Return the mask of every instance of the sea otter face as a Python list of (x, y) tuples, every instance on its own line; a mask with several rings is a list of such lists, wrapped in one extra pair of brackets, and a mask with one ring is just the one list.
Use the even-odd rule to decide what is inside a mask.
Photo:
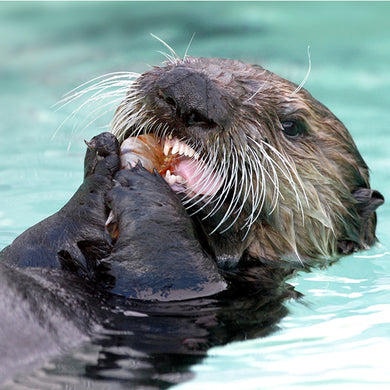
[(369, 189), (368, 169), (346, 128), (332, 113), (305, 90), (263, 68), (236, 61), (217, 59), (188, 58), (151, 70), (136, 78), (116, 112), (111, 129), (121, 142), (143, 134), (153, 134), (155, 149), (160, 149), (161, 158), (158, 169), (160, 173), (181, 198), (189, 213), (193, 215), (209, 246), (220, 261), (233, 261), (241, 258), (244, 253), (256, 258), (277, 259), (283, 258), (302, 260), (327, 258), (371, 245), (375, 240), (375, 210), (384, 200), (378, 192)]

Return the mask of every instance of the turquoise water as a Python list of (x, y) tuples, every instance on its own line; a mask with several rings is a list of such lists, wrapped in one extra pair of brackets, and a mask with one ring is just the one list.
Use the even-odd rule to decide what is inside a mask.
[[(169, 43), (182, 56), (194, 32), (196, 33), (188, 54), (195, 56), (213, 56), (239, 59), (258, 63), (280, 75), (298, 83), (304, 78), (308, 66), (307, 49), (310, 45), (312, 69), (305, 87), (336, 114), (348, 127), (371, 170), (372, 187), (379, 190), (389, 199), (390, 187), (390, 96), (390, 29), (388, 25), (390, 3), (219, 3), (0, 3), (0, 247), (5, 246), (24, 230), (59, 209), (72, 195), (82, 180), (83, 141), (102, 131), (110, 119), (109, 115), (80, 133), (69, 120), (56, 132), (72, 108), (56, 111), (52, 106), (70, 89), (96, 76), (114, 71), (129, 70), (141, 72), (165, 60), (158, 51), (165, 48), (149, 34), (154, 33)], [(387, 389), (390, 383), (390, 372), (387, 355), (390, 348), (390, 207), (388, 202), (378, 210), (378, 245), (370, 250), (344, 258), (330, 268), (301, 274), (291, 281), (304, 296), (303, 302), (287, 302), (289, 313), (281, 322), (278, 331), (264, 338), (232, 343), (209, 350), (207, 358), (190, 368), (194, 374), (190, 380), (179, 385), (177, 389), (301, 389), (305, 388), (338, 389)], [(63, 359), (48, 363), (44, 369), (34, 372), (9, 388), (96, 388), (121, 388), (120, 384), (107, 384), (80, 379), (81, 368), (74, 365), (97, 357), (93, 345), (86, 346)]]

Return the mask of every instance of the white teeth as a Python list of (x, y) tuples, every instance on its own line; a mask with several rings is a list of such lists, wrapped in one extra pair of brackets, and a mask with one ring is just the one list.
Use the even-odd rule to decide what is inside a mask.
[(195, 159), (199, 159), (200, 155), (194, 151), (196, 150), (193, 149), (185, 143), (180, 141), (176, 139), (172, 140), (169, 136), (165, 139), (163, 150), (164, 155), (167, 156), (170, 154), (174, 155), (175, 154), (183, 155), (191, 158), (194, 157)]
[(164, 147), (163, 152), (165, 156), (168, 156), (169, 152), (171, 148), (171, 146), (169, 142), (165, 142), (165, 143)]
[(189, 157), (193, 157), (195, 155), (195, 151), (192, 149), (193, 148), (187, 147), (186, 152), (185, 154)]
[(172, 154), (176, 154), (179, 150), (179, 141), (177, 141), (174, 145), (171, 152)]
[(172, 174), (170, 170), (167, 170), (164, 178), (167, 183), (171, 186), (172, 186), (176, 184), (180, 184), (185, 182), (185, 179), (181, 176)]

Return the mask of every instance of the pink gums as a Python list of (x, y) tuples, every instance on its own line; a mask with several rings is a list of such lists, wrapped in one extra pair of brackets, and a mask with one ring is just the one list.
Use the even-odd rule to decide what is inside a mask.
[(184, 158), (178, 161), (173, 170), (174, 174), (182, 177), (186, 182), (186, 187), (197, 195), (203, 195), (210, 196), (215, 195), (222, 185), (222, 179), (216, 174), (206, 167), (203, 162)]

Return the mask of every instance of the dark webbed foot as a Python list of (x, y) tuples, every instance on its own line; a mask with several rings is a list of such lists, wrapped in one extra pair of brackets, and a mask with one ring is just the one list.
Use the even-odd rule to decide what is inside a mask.
[(157, 173), (151, 173), (139, 165), (129, 170), (120, 171), (115, 178), (118, 184), (107, 194), (107, 201), (112, 210), (118, 233), (111, 255), (107, 260), (110, 268), (110, 274), (115, 277), (116, 283), (113, 292), (133, 298), (163, 300), (180, 300), (215, 294), (225, 289), (226, 284), (220, 275), (213, 259), (205, 253), (195, 236), (195, 232), (192, 221), (186, 212), (177, 196)]
[[(85, 176), (84, 181), (75, 194), (63, 208), (56, 213), (32, 227), (16, 238), (14, 242), (0, 254), (3, 262), (16, 266), (51, 267), (59, 267), (65, 262), (69, 265), (70, 258), (74, 260), (74, 266), (80, 267), (85, 272), (90, 272), (94, 265), (85, 258), (78, 243), (86, 241), (101, 242), (106, 242), (105, 223), (108, 213), (105, 201), (105, 195), (113, 186), (112, 177), (120, 168), (119, 145), (114, 135), (107, 133), (102, 133), (91, 140), (88, 144), (85, 160)], [(56, 255), (60, 252), (60, 256)]]

